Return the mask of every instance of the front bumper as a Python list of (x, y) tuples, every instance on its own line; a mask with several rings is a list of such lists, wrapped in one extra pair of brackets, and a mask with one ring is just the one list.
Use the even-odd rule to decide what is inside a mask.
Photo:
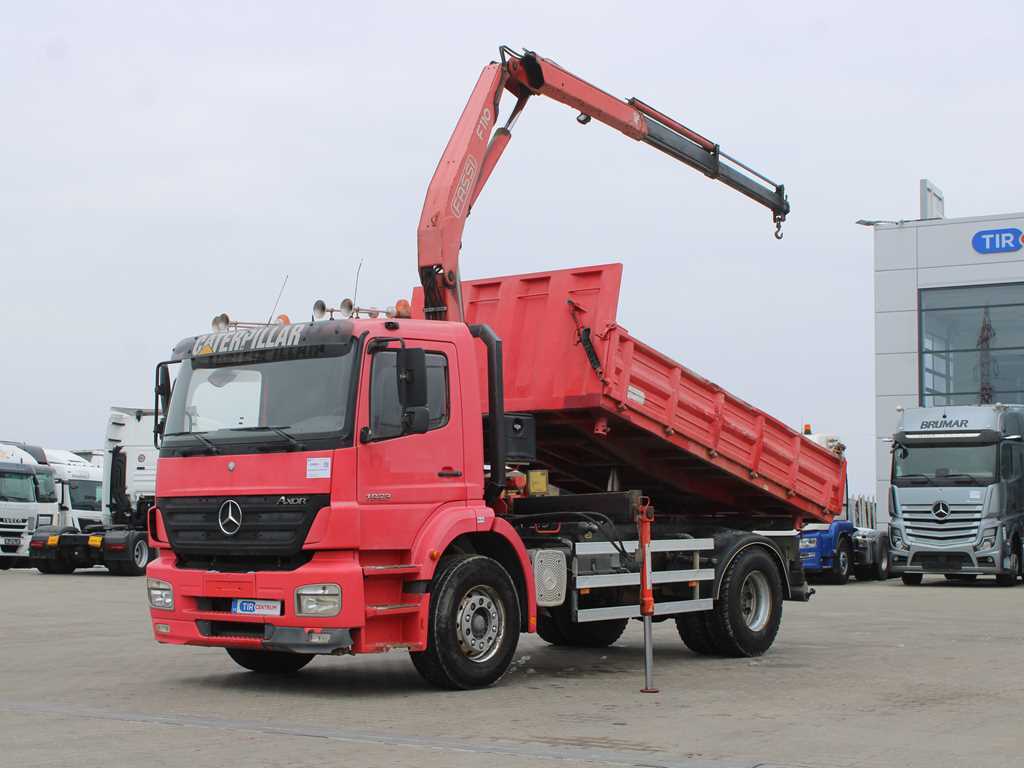
[[(165, 581), (173, 586), (174, 610), (150, 608), (151, 622), (156, 641), (169, 644), (246, 648), (322, 654), (346, 653), (354, 648), (353, 631), (358, 631), (365, 623), (362, 568), (352, 552), (318, 553), (310, 562), (295, 570), (230, 573), (176, 568), (174, 555), (163, 549), (159, 558), (151, 563), (147, 571), (148, 577)], [(295, 612), (295, 589), (315, 583), (337, 583), (343, 592), (340, 614), (330, 617), (297, 616)], [(275, 600), (281, 602), (281, 615), (257, 616), (231, 613), (230, 602), (235, 599)]]
[(901, 549), (890, 547), (890, 569), (892, 574), (897, 576), (906, 573), (935, 574), (957, 573), (981, 575), (993, 575), (1008, 574), (1013, 572), (1008, 555), (1004, 555), (1001, 547), (976, 552), (970, 547), (951, 549), (931, 549), (911, 545), (909, 549)]

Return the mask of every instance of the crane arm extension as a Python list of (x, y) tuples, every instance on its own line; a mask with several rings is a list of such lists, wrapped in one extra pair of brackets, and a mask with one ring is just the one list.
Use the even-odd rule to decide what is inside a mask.
[[(780, 227), (790, 209), (783, 185), (777, 184), (721, 151), (718, 145), (637, 99), (620, 100), (553, 63), (530, 52), (518, 54), (502, 46), (500, 62), (492, 62), (483, 69), (437, 167), (427, 193), (418, 228), (418, 267), (425, 298), (425, 317), (464, 321), (459, 268), (459, 255), (465, 219), (512, 136), (509, 130), (531, 95), (544, 95), (579, 111), (578, 121), (585, 124), (594, 118), (631, 138), (652, 146), (736, 190), (771, 210), (776, 226), (776, 236), (781, 238)], [(500, 99), (505, 89), (518, 98), (507, 124), (495, 129)]]

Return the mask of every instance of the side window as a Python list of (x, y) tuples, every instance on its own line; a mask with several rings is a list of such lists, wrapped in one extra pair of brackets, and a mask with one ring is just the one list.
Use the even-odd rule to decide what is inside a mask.
[(1024, 445), (1018, 444), (1013, 444), (1012, 448), (1014, 457), (1014, 477), (1021, 478), (1024, 474)]
[[(396, 369), (396, 352), (391, 349), (373, 354), (373, 362), (371, 372), (369, 429), (374, 440), (389, 439), (403, 435), (403, 415), (398, 396)], [(446, 426), (449, 419), (449, 387), (447, 358), (441, 353), (427, 352), (426, 359), (429, 421), (429, 431)]]

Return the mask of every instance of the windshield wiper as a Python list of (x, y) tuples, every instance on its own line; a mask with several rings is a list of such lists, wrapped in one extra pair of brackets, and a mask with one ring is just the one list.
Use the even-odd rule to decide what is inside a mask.
[(923, 480), (925, 485), (933, 481), (933, 477), (920, 473), (911, 473), (898, 476), (894, 479), (897, 483), (904, 480), (914, 482), (918, 479)]
[(936, 480), (944, 480), (955, 479), (959, 481), (967, 480), (977, 485), (982, 485), (983, 483), (979, 477), (966, 473), (949, 473), (949, 474), (936, 478)]
[(200, 433), (194, 432), (176, 432), (174, 433), (169, 433), (164, 437), (188, 436), (194, 438), (208, 448), (211, 453), (216, 454), (220, 454), (220, 449), (211, 441)]
[(271, 431), (282, 437), (290, 443), (294, 450), (305, 450), (305, 446), (292, 435), (285, 431), (290, 427), (286, 426), (282, 427), (278, 426), (256, 426), (244, 428), (236, 428), (228, 430), (234, 432), (247, 432), (265, 430)]

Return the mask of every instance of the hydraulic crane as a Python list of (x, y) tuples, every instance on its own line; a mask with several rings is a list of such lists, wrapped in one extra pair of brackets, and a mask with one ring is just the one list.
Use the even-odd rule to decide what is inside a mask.
[[(511, 138), (511, 128), (532, 95), (544, 95), (579, 111), (577, 121), (584, 125), (595, 119), (632, 138), (650, 145), (738, 191), (770, 209), (776, 226), (775, 237), (782, 239), (781, 226), (790, 209), (783, 184), (776, 183), (722, 151), (718, 144), (635, 98), (622, 101), (533, 52), (518, 53), (506, 46), (499, 48), (500, 60), (485, 66), (448, 143), (430, 183), (418, 227), (418, 268), (425, 295), (425, 316), (430, 319), (464, 321), (459, 265), (459, 255), (466, 218)], [(500, 98), (507, 89), (517, 100), (505, 125), (496, 128)]]

